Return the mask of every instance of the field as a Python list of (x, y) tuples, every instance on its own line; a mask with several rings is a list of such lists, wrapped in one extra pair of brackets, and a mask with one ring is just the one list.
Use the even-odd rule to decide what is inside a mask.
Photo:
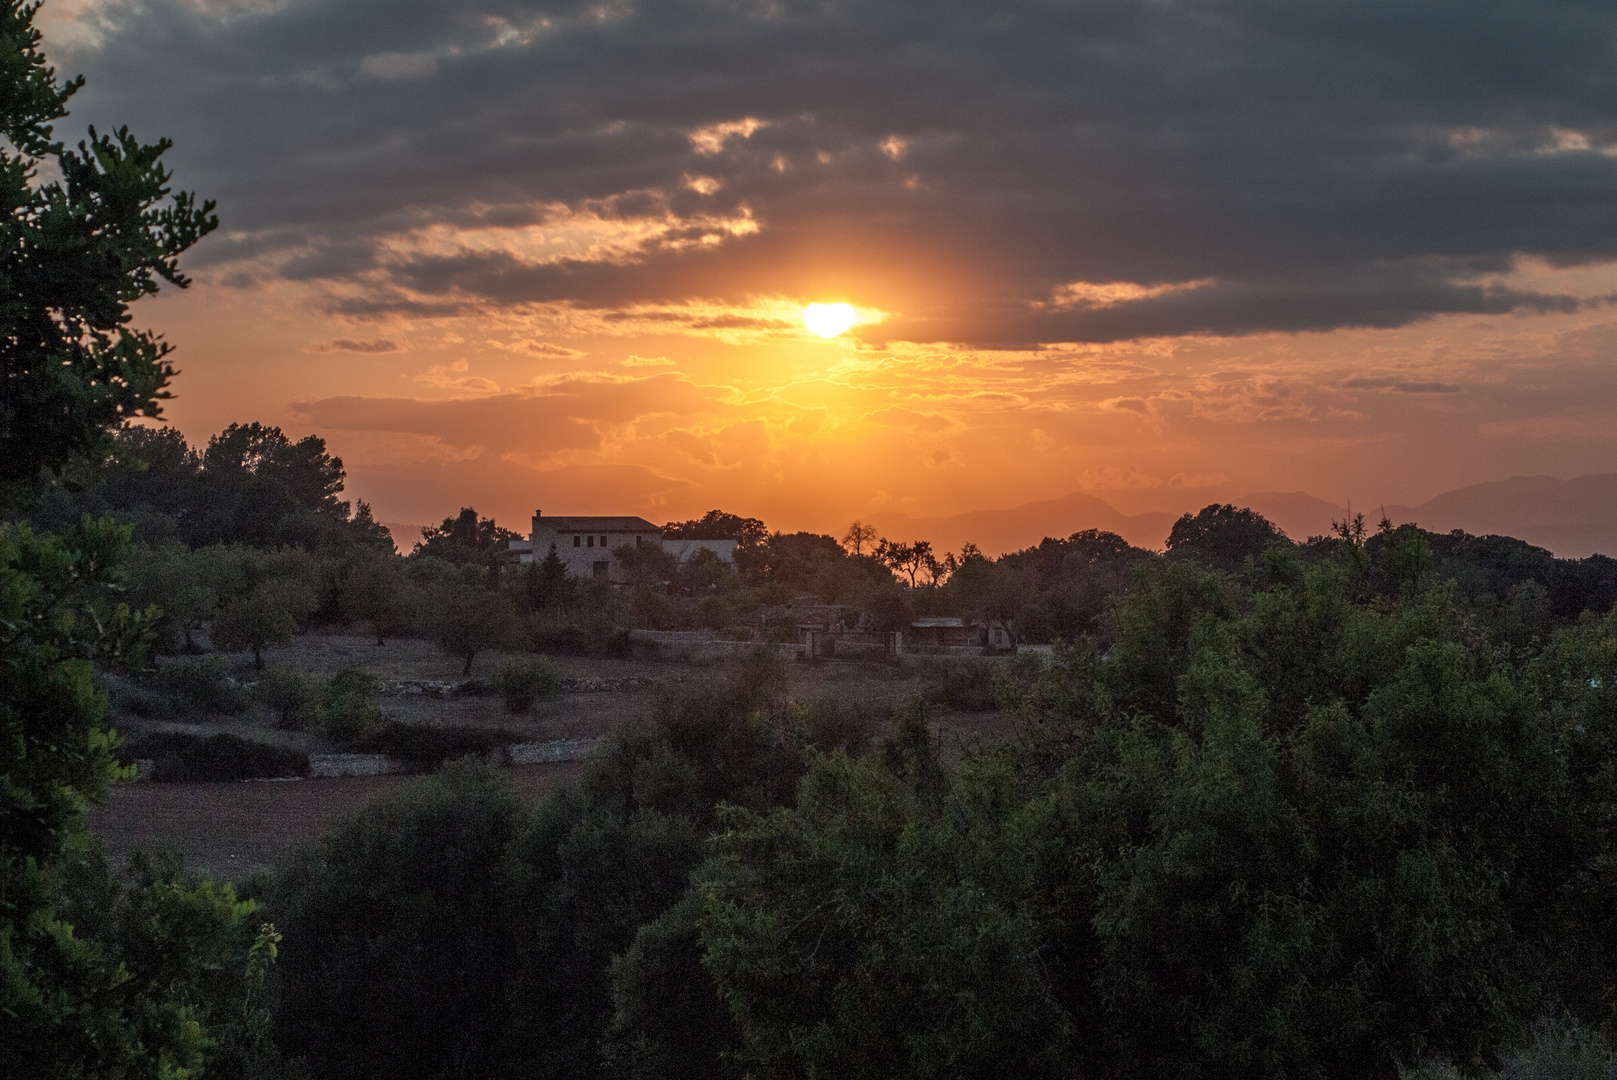
[[(182, 855), (187, 866), (230, 880), (272, 863), (372, 801), (388, 796), (413, 779), (405, 776), (370, 776), (312, 780), (124, 784), (90, 815), (91, 828), (118, 863), (134, 850), (170, 849)], [(574, 689), (537, 704), (529, 716), (511, 716), (498, 696), (383, 695), (377, 699), (385, 718), (415, 725), (451, 725), (493, 728), (514, 742), (601, 738), (622, 725), (645, 723), (661, 689), (719, 674), (717, 668), (644, 659), (557, 657), (552, 660)], [(344, 668), (359, 667), (386, 681), (421, 680), (460, 681), (460, 663), (421, 640), (398, 639), (381, 646), (365, 637), (310, 634), (286, 648), (265, 651), (266, 664), (287, 666), (325, 678)], [(791, 696), (803, 700), (825, 697), (859, 703), (881, 713), (906, 698), (934, 690), (925, 668), (833, 663), (792, 664)], [(127, 737), (163, 730), (208, 734), (223, 733), (320, 752), (330, 748), (317, 733), (280, 730), (268, 710), (256, 707), (232, 716), (191, 715), (166, 721), (116, 714), (115, 727)], [(940, 706), (936, 714), (945, 749), (952, 750), (969, 741), (1002, 737), (1010, 730), (1009, 718), (998, 712), (956, 712)], [(583, 766), (577, 761), (505, 768), (504, 772), (522, 797), (539, 800), (572, 780)], [(472, 674), (485, 679), (510, 657), (491, 652), (478, 658)], [(232, 677), (244, 682), (256, 678), (248, 657), (231, 655)]]
[[(184, 865), (223, 880), (236, 880), (254, 868), (269, 865), (374, 800), (387, 797), (418, 778), (400, 775), (297, 781), (250, 781), (207, 783), (144, 783), (120, 785), (90, 816), (91, 831), (101, 839), (114, 865), (121, 865), (132, 851), (173, 850), (183, 857)], [(504, 770), (521, 797), (543, 798), (578, 773), (577, 762), (514, 767)]]

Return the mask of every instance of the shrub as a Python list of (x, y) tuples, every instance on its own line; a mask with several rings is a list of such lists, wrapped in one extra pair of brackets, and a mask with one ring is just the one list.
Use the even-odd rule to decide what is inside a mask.
[(350, 744), (354, 750), (384, 754), (402, 763), (408, 772), (430, 772), (446, 762), (472, 755), (486, 755), (506, 745), (510, 739), (498, 730), (465, 726), (444, 726), (413, 724), (391, 721)]
[(183, 732), (161, 732), (130, 740), (119, 749), (119, 759), (126, 764), (141, 759), (151, 759), (154, 764), (152, 779), (163, 782), (220, 781), (302, 776), (308, 772), (308, 756), (300, 750), (267, 744), (227, 734), (204, 736)]
[(877, 709), (863, 702), (853, 702), (833, 694), (828, 693), (796, 704), (795, 716), (806, 742), (825, 752), (841, 749), (852, 755), (860, 754), (868, 745), (878, 714)]
[(353, 746), (364, 740), (382, 721), (380, 710), (372, 700), (377, 690), (376, 679), (369, 673), (357, 667), (340, 670), (326, 685), (321, 716), (326, 735), (335, 743), (345, 746)]
[(302, 730), (311, 726), (321, 718), (324, 695), (323, 688), (318, 680), (286, 665), (278, 665), (269, 669), (255, 686), (254, 695), (260, 703), (276, 712), (279, 724), (284, 728)]
[(536, 701), (554, 696), (560, 690), (560, 675), (554, 665), (544, 659), (514, 659), (507, 662), (496, 672), (492, 680), (493, 688), (503, 696), (508, 711), (517, 714), (528, 713)]
[(110, 683), (119, 709), (147, 719), (171, 720), (183, 717), (241, 713), (252, 699), (248, 690), (228, 675), (228, 663), (222, 656), (165, 661), (153, 675), (137, 679), (118, 679)]
[(969, 662), (945, 665), (939, 671), (936, 686), (937, 697), (944, 704), (953, 709), (965, 712), (987, 712), (997, 708), (995, 687), (994, 666), (985, 662)]

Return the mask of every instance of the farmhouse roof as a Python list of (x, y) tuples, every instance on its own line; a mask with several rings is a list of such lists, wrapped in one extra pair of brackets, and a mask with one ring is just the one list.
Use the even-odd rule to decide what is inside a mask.
[(643, 518), (634, 516), (543, 516), (537, 519), (537, 526), (542, 529), (551, 529), (559, 533), (661, 533), (661, 528)]

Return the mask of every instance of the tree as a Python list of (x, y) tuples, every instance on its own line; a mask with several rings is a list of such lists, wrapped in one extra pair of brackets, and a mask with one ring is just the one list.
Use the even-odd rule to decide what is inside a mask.
[(355, 505), (337, 498), (346, 478), (341, 460), (328, 454), (323, 440), (313, 435), (293, 443), (278, 426), (233, 424), (210, 440), (204, 451), (193, 450), (174, 429), (126, 428), (113, 435), (110, 461), (81, 465), (44, 492), (30, 515), (36, 523), (53, 528), (76, 522), (81, 514), (112, 514), (136, 526), (136, 540), (150, 544), (179, 542), (194, 548), (219, 543), (236, 543), (263, 548), (294, 546), (336, 555), (358, 547), (392, 552), (393, 541), (362, 500)]
[(733, 539), (738, 541), (738, 549), (750, 549), (762, 544), (768, 535), (768, 530), (760, 519), (743, 517), (715, 509), (708, 512), (702, 517), (681, 522), (669, 522), (663, 526), (662, 533), (665, 539)]
[(879, 543), (876, 553), (878, 557), (895, 571), (907, 575), (911, 588), (915, 588), (917, 575), (928, 567), (929, 563), (936, 561), (929, 541), (918, 541), (908, 544), (891, 542), (884, 539)]
[[(84, 809), (124, 774), (112, 757), (118, 739), (106, 726), (110, 707), (93, 665), (142, 669), (155, 611), (134, 612), (121, 600), (130, 529), (86, 516), (45, 537), (17, 523), (0, 524), (0, 1076), (162, 1078), (249, 1072), (257, 1007), (251, 1002), (275, 946), (272, 928), (251, 934), (252, 904), (239, 902), (231, 889), (136, 867), (132, 885), (115, 880), (83, 827)], [(198, 208), (190, 195), (173, 195), (159, 160), (169, 143), (142, 144), (124, 129), (65, 150), (50, 129), (83, 79), (59, 85), (39, 49), (35, 4), (7, 3), (0, 7), (0, 194), (7, 201), (4, 244), (0, 244), (0, 511), (11, 511), (36, 497), (48, 474), (101, 459), (112, 449), (112, 432), (136, 415), (155, 416), (172, 373), (167, 344), (129, 325), (129, 306), (164, 282), (184, 287), (176, 256), (217, 225), (210, 202)], [(52, 158), (61, 178), (40, 185), (37, 169)]]
[[(630, 544), (626, 543), (613, 550), (612, 555), (622, 569), (629, 584), (633, 586), (659, 586), (672, 582), (678, 569), (674, 554), (664, 551), (660, 544)], [(704, 549), (697, 554), (713, 554)]]
[(879, 536), (878, 530), (873, 526), (855, 520), (843, 537), (841, 542), (853, 555), (858, 556), (862, 555), (864, 546), (875, 544)]
[(900, 717), (899, 737), (873, 759), (819, 758), (799, 786), (796, 807), (767, 814), (731, 812), (699, 881), (704, 960), (743, 1037), (742, 1059), (754, 1075), (899, 1076), (1018, 1075), (1219, 1078), (1301, 1076), (1333, 1080), (1391, 1077), (1426, 1060), (1448, 1061), (1461, 1073), (1495, 1072), (1539, 1009), (1573, 1009), (1584, 1023), (1609, 1023), (1614, 985), (1610, 811), (1617, 724), (1617, 618), (1579, 621), (1525, 670), (1477, 634), (1444, 583), (1362, 603), (1342, 562), (1302, 558), (1275, 545), (1247, 583), (1184, 559), (1144, 565), (1139, 584), (1107, 614), (1104, 650), (1082, 641), (1024, 683), (1010, 683), (1022, 734), (1017, 744), (966, 753), (958, 767), (943, 767), (912, 716)]
[(446, 517), (439, 526), (423, 528), (421, 541), (417, 543), (411, 554), (413, 558), (436, 557), (458, 566), (473, 564), (493, 567), (501, 564), (510, 540), (521, 538), (519, 533), (500, 527), (492, 518), (480, 518), (475, 509), (467, 507), (454, 517)]
[[(133, 612), (120, 600), (130, 532), (107, 519), (87, 520), (58, 537), (37, 537), (26, 526), (0, 525), (0, 889), (0, 1076), (177, 1077), (203, 1067), (222, 1051), (220, 1036), (247, 1005), (253, 906), (238, 901), (231, 889), (139, 868), (131, 886), (114, 879), (84, 831), (84, 811), (124, 774), (113, 757), (117, 736), (106, 728), (109, 705), (92, 665), (141, 667), (154, 611)], [(260, 954), (274, 946), (265, 927), (258, 936)]]
[(157, 642), (162, 649), (200, 652), (193, 635), (212, 619), (218, 607), (217, 578), (213, 564), (217, 563), (218, 551), (193, 552), (176, 543), (144, 549), (130, 575), (130, 594), (141, 606), (154, 605), (161, 611), (157, 625)]
[(341, 459), (329, 456), (323, 438), (311, 434), (294, 444), (280, 428), (254, 422), (245, 425), (233, 423), (218, 435), (212, 437), (201, 456), (203, 469), (221, 480), (234, 479), (238, 484), (248, 476), (273, 484), (305, 510), (335, 510), (346, 477)]
[(474, 659), (486, 650), (507, 645), (516, 639), (517, 625), (507, 597), (489, 588), (482, 575), (470, 567), (461, 573), (444, 577), (431, 586), (425, 599), (424, 607), (431, 634), (443, 651), (463, 660), (462, 676), (471, 677)]
[(1230, 572), (1240, 571), (1246, 559), (1258, 559), (1271, 544), (1290, 544), (1286, 534), (1256, 511), (1227, 504), (1211, 504), (1194, 515), (1186, 514), (1176, 521), (1167, 540), (1167, 551), (1170, 556), (1195, 558), (1210, 566)]
[[(130, 327), (130, 304), (157, 291), (161, 282), (182, 288), (188, 284), (177, 257), (218, 225), (211, 201), (198, 205), (192, 194), (171, 192), (169, 174), (159, 161), (170, 145), (167, 139), (145, 145), (123, 127), (109, 136), (94, 131), (73, 151), (55, 138), (52, 123), (67, 115), (67, 101), (84, 84), (81, 77), (61, 84), (39, 49), (41, 38), (32, 21), (39, 6), (13, 1), (0, 6), (0, 97), (0, 194), (6, 217), (0, 256), (0, 361), (4, 370), (4, 392), (0, 394), (0, 507), (14, 507), (33, 498), (46, 471), (58, 472), (76, 460), (100, 461), (111, 449), (111, 432), (135, 416), (157, 416), (174, 368), (166, 358), (171, 348), (151, 332)], [(40, 167), (49, 164), (60, 178), (41, 183)]]
[(366, 554), (349, 559), (340, 569), (337, 600), (339, 610), (346, 619), (367, 624), (375, 635), (378, 647), (384, 645), (387, 637), (407, 633), (413, 623), (412, 589), (398, 568), (395, 557), (378, 554)]
[(575, 582), (568, 575), (565, 563), (559, 557), (555, 545), (551, 544), (548, 551), (542, 559), (537, 558), (527, 565), (521, 577), (521, 607), (528, 614), (567, 606), (575, 597)]
[(221, 554), (220, 579), (220, 607), (209, 628), (215, 647), (229, 651), (251, 649), (256, 670), (264, 670), (263, 648), (288, 644), (301, 629), (302, 620), (317, 606), (308, 556), (298, 552), (269, 553), (240, 548)]

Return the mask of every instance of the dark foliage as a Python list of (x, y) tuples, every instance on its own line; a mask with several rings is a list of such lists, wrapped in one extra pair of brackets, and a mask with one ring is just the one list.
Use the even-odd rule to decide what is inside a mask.
[(308, 772), (308, 754), (294, 748), (272, 745), (227, 734), (205, 736), (182, 732), (159, 732), (128, 741), (119, 749), (118, 760), (127, 765), (144, 758), (153, 761), (152, 780), (161, 782), (222, 781), (306, 776)]
[(933, 676), (939, 700), (950, 708), (967, 712), (991, 711), (997, 707), (995, 666), (991, 662), (967, 661), (940, 665)]
[(384, 754), (400, 762), (409, 773), (431, 772), (446, 763), (470, 756), (484, 757), (510, 743), (512, 737), (498, 730), (460, 725), (407, 724), (391, 720), (347, 744), (348, 749), (360, 752)]
[[(434, 1077), (447, 1075), (565, 1077), (643, 1075), (648, 1061), (663, 1075), (728, 1075), (713, 1054), (735, 1044), (733, 1028), (700, 963), (690, 908), (679, 909), (723, 802), (763, 810), (788, 802), (805, 765), (801, 731), (783, 704), (784, 670), (772, 656), (760, 655), (727, 678), (664, 696), (650, 724), (622, 731), (590, 762), (578, 785), (527, 817), (492, 775), (461, 765), (399, 801), (372, 810), (300, 857), (270, 888), (266, 900), (288, 936), (279, 972), (281, 1047), (305, 1061), (314, 1077)], [(420, 728), (398, 731), (399, 738), (428, 738)]]
[(502, 665), (491, 678), (491, 686), (503, 697), (508, 713), (523, 714), (530, 712), (537, 701), (555, 696), (560, 690), (560, 674), (553, 663), (540, 659), (513, 659)]
[[(4, 366), (4, 391), (0, 395), (0, 509), (28, 502), (44, 473), (84, 461), (97, 462), (112, 451), (108, 433), (135, 416), (156, 416), (174, 370), (166, 358), (171, 348), (151, 332), (130, 328), (130, 304), (157, 291), (161, 283), (185, 287), (177, 257), (218, 225), (211, 201), (198, 206), (192, 194), (171, 192), (169, 174), (160, 161), (170, 142), (142, 143), (124, 128), (106, 136), (93, 131), (74, 151), (55, 138), (52, 123), (67, 115), (67, 101), (83, 84), (82, 78), (60, 84), (39, 49), (40, 35), (31, 23), (37, 6), (9, 3), (0, 8), (0, 55), (3, 59), (0, 129), (7, 142), (0, 154), (0, 196), (5, 208), (5, 243), (0, 246), (0, 359)], [(39, 165), (53, 164), (60, 178), (39, 184)]]
[(1209, 566), (1230, 572), (1240, 571), (1247, 559), (1258, 559), (1271, 544), (1289, 544), (1283, 531), (1255, 511), (1226, 504), (1211, 504), (1194, 515), (1186, 513), (1174, 523), (1166, 544), (1170, 557), (1195, 559)]
[(704, 539), (708, 540), (731, 539), (738, 541), (738, 549), (749, 549), (763, 542), (768, 533), (763, 521), (755, 518), (748, 518), (714, 509), (707, 512), (703, 517), (680, 522), (669, 522), (662, 527), (662, 535), (668, 539)]
[(492, 518), (479, 518), (475, 508), (462, 508), (458, 516), (445, 518), (439, 526), (423, 528), (421, 541), (417, 543), (411, 554), (414, 558), (433, 557), (458, 566), (477, 565), (494, 567), (504, 562), (509, 540), (521, 538), (521, 534), (499, 526)]
[(280, 428), (253, 423), (229, 425), (200, 451), (190, 448), (179, 433), (170, 429), (128, 428), (115, 433), (114, 456), (74, 490), (58, 483), (45, 494), (31, 516), (41, 526), (55, 528), (84, 514), (109, 514), (136, 527), (136, 539), (149, 544), (178, 543), (194, 548), (215, 544), (237, 544), (266, 549), (293, 546), (330, 555), (357, 547), (392, 552), (392, 540), (362, 501), (356, 509), (337, 497), (345, 481), (343, 462), (328, 453), (323, 439), (312, 435), (293, 443)]

